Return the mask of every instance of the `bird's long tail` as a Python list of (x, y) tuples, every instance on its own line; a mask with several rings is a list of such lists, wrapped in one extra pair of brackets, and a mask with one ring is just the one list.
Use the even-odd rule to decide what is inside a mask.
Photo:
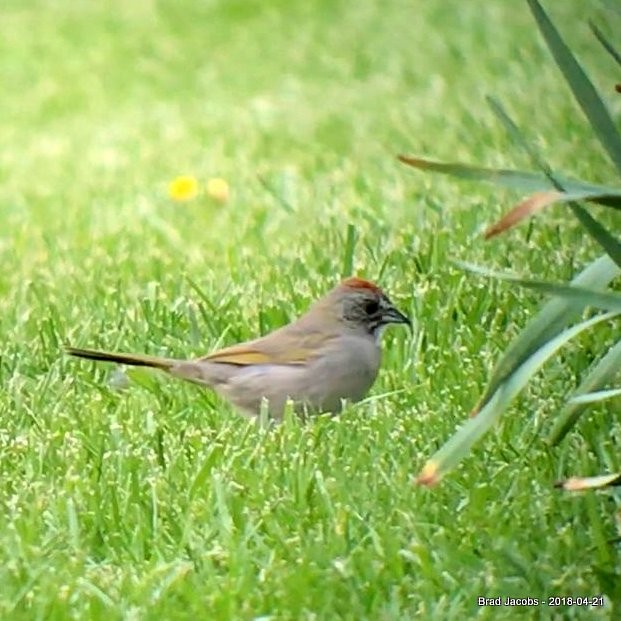
[(109, 352), (98, 350), (67, 347), (65, 351), (68, 354), (77, 357), (91, 360), (113, 362), (134, 366), (139, 366), (156, 368), (165, 371), (169, 371), (178, 361), (171, 359), (145, 355), (125, 353)]

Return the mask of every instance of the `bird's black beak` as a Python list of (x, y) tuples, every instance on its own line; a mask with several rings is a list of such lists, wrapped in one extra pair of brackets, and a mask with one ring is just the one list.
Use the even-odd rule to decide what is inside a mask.
[(389, 307), (384, 310), (382, 318), (382, 322), (386, 324), (392, 323), (397, 324), (405, 324), (412, 332), (412, 325), (410, 319), (404, 314), (395, 307)]

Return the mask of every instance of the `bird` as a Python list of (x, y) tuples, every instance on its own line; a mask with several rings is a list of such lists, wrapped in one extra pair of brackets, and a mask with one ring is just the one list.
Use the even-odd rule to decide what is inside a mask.
[(379, 286), (355, 275), (342, 281), (294, 321), (259, 338), (224, 348), (195, 359), (180, 359), (70, 347), (66, 348), (68, 355), (91, 360), (154, 368), (173, 376), (209, 387), (247, 416), (259, 416), (265, 402), (270, 419), (281, 420), (287, 403), (292, 402), (295, 414), (339, 413), (346, 402), (357, 402), (364, 398), (376, 379), (381, 361), (381, 334), (388, 324), (404, 324), (412, 328), (411, 320), (395, 306)]

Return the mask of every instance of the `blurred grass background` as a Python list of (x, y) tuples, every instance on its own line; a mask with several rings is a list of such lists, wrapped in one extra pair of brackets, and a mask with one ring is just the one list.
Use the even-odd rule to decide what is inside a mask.
[[(594, 181), (612, 182), (613, 173), (559, 77), (524, 4), (503, 2), (246, 1), (120, 1), (14, 0), (2, 4), (0, 149), (0, 381), (0, 501), (5, 518), (0, 524), (0, 615), (12, 619), (272, 618), (277, 619), (515, 618), (516, 609), (478, 609), (477, 596), (596, 595), (617, 570), (613, 498), (605, 495), (566, 497), (551, 490), (551, 482), (567, 474), (619, 469), (617, 421), (611, 423), (612, 406), (600, 406), (559, 449), (548, 451), (539, 437), (561, 396), (593, 359), (605, 330), (586, 336), (571, 357), (556, 359), (504, 421), (442, 485), (430, 491), (413, 486), (412, 476), (471, 409), (497, 356), (534, 310), (538, 296), (464, 274), (449, 262), (455, 257), (552, 279), (566, 279), (597, 252), (561, 208), (497, 241), (482, 244), (480, 231), (518, 198), (509, 192), (418, 174), (395, 161), (400, 151), (494, 166), (526, 166), (485, 105), (485, 94), (499, 97), (542, 148), (554, 167)], [(395, 329), (385, 336), (385, 363), (371, 399), (336, 418), (262, 433), (215, 398), (191, 386), (165, 381), (116, 392), (109, 387), (110, 369), (62, 358), (63, 343), (191, 356), (269, 330), (296, 316), (347, 272), (346, 236), (349, 224), (355, 226), (354, 272), (380, 281), (397, 303), (412, 314), (416, 329), (413, 339)], [(611, 33), (615, 25), (596, 3), (549, 3), (552, 16), (605, 95), (612, 92), (616, 69), (589, 34), (585, 18), (593, 18)], [(232, 197), (223, 205), (203, 195), (188, 203), (173, 203), (167, 196), (168, 182), (179, 174), (227, 179)], [(562, 608), (563, 618), (608, 618), (610, 610)], [(544, 618), (555, 612), (542, 607), (524, 612)], [(617, 119), (620, 101), (609, 97)]]

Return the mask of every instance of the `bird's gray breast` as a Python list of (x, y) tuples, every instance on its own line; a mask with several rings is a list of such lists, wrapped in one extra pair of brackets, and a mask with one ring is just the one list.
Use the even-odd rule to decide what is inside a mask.
[(330, 344), (323, 355), (319, 356), (309, 364), (308, 372), (314, 379), (313, 401), (318, 402), (319, 407), (327, 411), (340, 411), (342, 400), (357, 401), (365, 397), (377, 377), (381, 356), (381, 351), (373, 337), (364, 338), (356, 335), (340, 337)]

